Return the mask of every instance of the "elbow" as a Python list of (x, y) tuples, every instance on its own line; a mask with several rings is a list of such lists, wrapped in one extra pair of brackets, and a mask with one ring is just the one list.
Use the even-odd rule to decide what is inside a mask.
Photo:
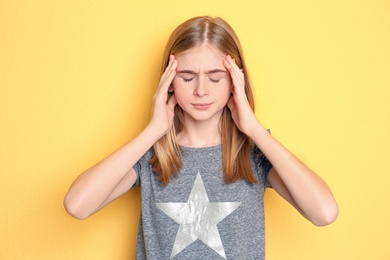
[(337, 204), (334, 200), (332, 203), (323, 209), (321, 213), (317, 216), (317, 218), (312, 220), (312, 223), (317, 226), (322, 227), (320, 226), (325, 226), (333, 223), (337, 218), (339, 213), (339, 209)]
[(64, 207), (67, 213), (71, 216), (79, 220), (84, 220), (90, 216), (90, 214), (87, 214), (83, 209), (83, 208), (78, 201), (70, 199), (67, 195), (64, 200)]

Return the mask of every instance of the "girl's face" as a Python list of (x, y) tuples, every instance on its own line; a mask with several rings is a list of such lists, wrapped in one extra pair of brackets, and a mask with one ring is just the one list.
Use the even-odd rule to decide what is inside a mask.
[(179, 106), (183, 109), (186, 123), (193, 122), (213, 120), (219, 122), (223, 109), (226, 105), (230, 97), (232, 89), (232, 82), (229, 73), (222, 63), (226, 56), (211, 45), (205, 44), (175, 55), (178, 62), (177, 73), (172, 83), (174, 93)]

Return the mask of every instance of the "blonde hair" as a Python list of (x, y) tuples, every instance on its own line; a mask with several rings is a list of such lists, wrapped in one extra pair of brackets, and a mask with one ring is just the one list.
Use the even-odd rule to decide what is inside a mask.
[[(219, 17), (214, 18), (206, 16), (192, 18), (184, 22), (173, 31), (166, 46), (162, 63), (161, 74), (164, 72), (168, 64), (170, 54), (177, 54), (195, 47), (206, 43), (215, 47), (226, 55), (230, 55), (236, 62), (237, 66), (243, 69), (245, 82), (245, 90), (248, 101), (254, 112), (254, 100), (250, 81), (245, 63), (242, 49), (238, 38), (231, 26), (225, 21)], [(225, 183), (231, 183), (243, 178), (250, 183), (256, 183), (257, 179), (255, 178), (251, 167), (250, 161), (251, 139), (240, 131), (235, 124), (231, 116), (230, 110), (225, 106), (221, 118), (222, 154), (222, 161)], [(154, 172), (159, 175), (159, 180), (166, 186), (169, 182), (172, 174), (176, 177), (182, 165), (181, 149), (176, 140), (176, 135), (185, 130), (185, 123), (182, 109), (177, 105), (175, 108), (175, 113), (173, 125), (168, 133), (154, 144), (154, 153), (150, 162), (152, 164)]]

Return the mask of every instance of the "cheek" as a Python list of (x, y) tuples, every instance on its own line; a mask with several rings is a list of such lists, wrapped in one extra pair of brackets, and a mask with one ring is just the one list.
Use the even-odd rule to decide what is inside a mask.
[(221, 89), (221, 92), (219, 94), (221, 102), (227, 104), (230, 98), (232, 93), (232, 89), (230, 85), (226, 86), (225, 85), (222, 91)]
[(184, 91), (184, 86), (179, 82), (174, 80), (172, 83), (172, 86), (173, 90), (176, 100), (177, 101), (179, 106), (182, 107), (183, 101), (184, 103), (186, 99), (186, 95)]
[(227, 82), (229, 90), (231, 93), (233, 89), (233, 84), (231, 78), (229, 77), (227, 81), (228, 83)]
[(177, 80), (173, 80), (172, 84), (170, 85), (172, 85), (172, 89), (174, 92), (176, 96), (181, 94), (183, 87)]
[(227, 79), (225, 83), (222, 87), (221, 85), (220, 91), (220, 95), (228, 99), (230, 96), (233, 90), (232, 83), (230, 79), (228, 81)]
[(182, 84), (184, 83), (182, 79), (175, 77), (172, 82), (172, 85), (171, 83), (173, 90), (176, 92), (180, 92), (178, 91), (183, 90), (184, 85)]

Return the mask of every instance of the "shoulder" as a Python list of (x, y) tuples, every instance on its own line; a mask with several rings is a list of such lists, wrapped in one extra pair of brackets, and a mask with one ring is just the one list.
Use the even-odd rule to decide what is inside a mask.
[(151, 148), (137, 161), (133, 168), (135, 171), (137, 175), (137, 184), (139, 180), (139, 178), (144, 172), (148, 172), (151, 170), (151, 166), (150, 161), (154, 153), (153, 150), (153, 148)]
[(269, 160), (267, 158), (261, 150), (254, 144), (252, 144), (251, 153), (251, 158), (256, 165), (256, 166), (263, 167), (267, 165), (265, 164), (270, 164)]
[(271, 163), (261, 150), (254, 144), (252, 145), (251, 154), (251, 158), (252, 168), (254, 172), (262, 182), (264, 182), (266, 187), (270, 187), (270, 185), (268, 182), (268, 175), (272, 167)]

